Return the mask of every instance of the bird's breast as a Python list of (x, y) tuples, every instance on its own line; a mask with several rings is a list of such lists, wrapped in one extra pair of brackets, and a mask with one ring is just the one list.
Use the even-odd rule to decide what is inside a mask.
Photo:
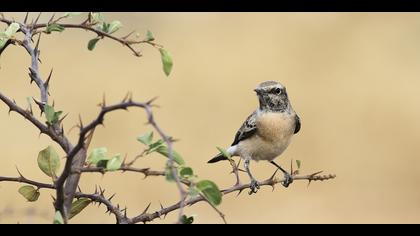
[(272, 142), (274, 144), (281, 143), (292, 136), (294, 131), (294, 115), (285, 112), (281, 113), (276, 113), (273, 112), (269, 113), (261, 113), (257, 119), (257, 135), (268, 142)]
[(248, 156), (255, 160), (266, 160), (270, 161), (274, 159), (278, 156), (282, 154), (289, 144), (293, 135), (294, 127), (294, 119), (292, 119), (293, 115), (280, 113), (268, 113), (264, 114), (260, 114), (257, 120), (257, 134), (248, 140), (244, 140), (244, 142), (240, 145), (243, 156)]

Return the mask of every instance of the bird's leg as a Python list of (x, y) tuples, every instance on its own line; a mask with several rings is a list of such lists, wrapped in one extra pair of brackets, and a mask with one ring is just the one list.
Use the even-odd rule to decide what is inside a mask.
[(260, 187), (258, 182), (253, 176), (250, 171), (249, 167), (250, 163), (250, 159), (245, 159), (244, 165), (245, 167), (245, 169), (249, 176), (251, 180), (250, 187), (251, 191), (249, 193), (250, 195), (257, 192)]
[(293, 181), (293, 177), (279, 165), (273, 161), (269, 162), (274, 165), (283, 172), (285, 177), (285, 181), (282, 184), (283, 186), (287, 188)]

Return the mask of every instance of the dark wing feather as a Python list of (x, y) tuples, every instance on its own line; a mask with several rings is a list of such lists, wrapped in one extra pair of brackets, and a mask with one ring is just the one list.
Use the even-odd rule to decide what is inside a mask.
[(298, 133), (299, 132), (301, 128), (301, 124), (300, 119), (298, 115), (296, 115), (295, 118), (295, 129), (294, 134)]
[(238, 131), (235, 136), (235, 138), (231, 146), (233, 146), (239, 143), (239, 142), (248, 138), (255, 134), (257, 130), (256, 123), (256, 111), (249, 116), (243, 124)]

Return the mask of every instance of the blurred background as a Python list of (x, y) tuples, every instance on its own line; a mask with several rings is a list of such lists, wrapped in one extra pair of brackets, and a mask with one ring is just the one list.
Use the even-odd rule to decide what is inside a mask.
[[(149, 29), (154, 33), (157, 42), (164, 45), (172, 54), (174, 62), (173, 72), (168, 78), (163, 74), (159, 51), (147, 46), (142, 47), (143, 57), (137, 58), (126, 48), (110, 40), (100, 41), (93, 52), (87, 50), (87, 41), (96, 36), (91, 33), (72, 29), (46, 36), (41, 40), (42, 75), (46, 78), (52, 67), (54, 72), (51, 84), (51, 99), (55, 101), (56, 108), (69, 114), (65, 121), (66, 132), (76, 123), (80, 114), (86, 123), (94, 118), (98, 111), (97, 105), (105, 93), (108, 103), (119, 102), (129, 90), (137, 101), (145, 101), (157, 95), (156, 119), (166, 132), (178, 139), (175, 148), (202, 179), (212, 179), (223, 189), (232, 185), (236, 181), (227, 162), (209, 165), (205, 162), (216, 153), (216, 146), (228, 147), (240, 125), (258, 105), (253, 89), (262, 81), (277, 80), (286, 86), (292, 103), (302, 120), (302, 129), (279, 160), (280, 165), (289, 166), (291, 159), (302, 161), (301, 173), (308, 174), (321, 170), (338, 175), (335, 180), (324, 182), (295, 182), (287, 190), (279, 185), (274, 191), (269, 187), (264, 187), (255, 195), (226, 195), (220, 208), (225, 214), (229, 223), (420, 223), (420, 161), (419, 156), (420, 120), (420, 14), (415, 13), (115, 13), (105, 13), (107, 22), (118, 18), (125, 26), (118, 35), (123, 35), (135, 29), (143, 35)], [(93, 192), (96, 184), (102, 186), (108, 195), (118, 193), (112, 201), (128, 208), (129, 217), (139, 213), (151, 202), (151, 210), (158, 210), (160, 201), (164, 206), (175, 203), (179, 197), (175, 185), (157, 176), (144, 179), (142, 175), (130, 173), (111, 173), (104, 176), (97, 174), (84, 174), (80, 185), (84, 192)], [(16, 114), (7, 115), (8, 108), (0, 103), (0, 176), (17, 176), (15, 165), (26, 177), (45, 182), (50, 180), (37, 168), (36, 159), (39, 151), (53, 142)], [(142, 110), (119, 111), (106, 117), (105, 126), (97, 129), (91, 147), (108, 147), (109, 154), (120, 153), (130, 159), (142, 151), (143, 146), (135, 140), (137, 136), (153, 129), (145, 125), (146, 117)], [(51, 223), (54, 213), (51, 197), (54, 193), (43, 189), (37, 203), (29, 203), (16, 192), (20, 185), (15, 183), (0, 183), (0, 223)], [(35, 85), (29, 85), (28, 68), (30, 61), (24, 50), (18, 47), (9, 47), (0, 58), (0, 90), (26, 108), (27, 96), (40, 97)], [(71, 223), (115, 223), (114, 217), (106, 215), (104, 207), (90, 206)], [(196, 214), (196, 223), (223, 223), (217, 214), (205, 202), (186, 208), (187, 215)], [(166, 159), (158, 155), (152, 155), (138, 161), (136, 166), (163, 169)], [(251, 164), (257, 179), (267, 179), (276, 169), (267, 163)], [(173, 223), (177, 214), (173, 213), (153, 223)], [(23, 21), (24, 13), (5, 13), (5, 17)], [(67, 22), (81, 22), (84, 16), (77, 16)], [(47, 21), (52, 13), (45, 13), (40, 21)], [(75, 141), (78, 134), (74, 129), (69, 135)], [(242, 182), (248, 182), (247, 175), (241, 175)]]

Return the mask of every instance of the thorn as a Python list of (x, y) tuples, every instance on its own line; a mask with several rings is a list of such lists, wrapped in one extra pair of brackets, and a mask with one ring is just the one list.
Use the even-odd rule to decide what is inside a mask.
[(148, 204), (148, 205), (142, 213), (141, 212), (142, 215), (147, 213), (147, 212), (151, 205), (151, 203)]
[(313, 177), (323, 172), (324, 171), (319, 171), (317, 172), (310, 175), (312, 177)]
[(48, 22), (49, 25), (53, 20), (55, 16), (55, 14), (54, 12), (52, 16)]
[(134, 33), (136, 32), (134, 31), (131, 32), (127, 35), (121, 38), (124, 40), (125, 40)]
[(293, 159), (291, 159), (291, 163), (290, 167), (291, 169), (290, 173), (293, 174), (294, 170), (293, 172)]
[(18, 173), (21, 178), (25, 178), (19, 170), (17, 166), (15, 166), (16, 169)]
[(82, 191), (79, 185), (77, 187), (79, 192), (83, 192)]
[(237, 194), (236, 197), (237, 197), (242, 193), (244, 189), (239, 189)]
[(59, 123), (60, 123), (67, 117), (69, 113), (66, 113), (60, 120), (59, 118)]
[(246, 173), (246, 171), (242, 169), (238, 168), (239, 173), (240, 172), (242, 172)]
[(108, 201), (111, 201), (116, 194), (115, 193), (110, 197), (109, 196)]
[(101, 106), (103, 107), (101, 108), (105, 108), (106, 106), (106, 98), (105, 93), (103, 93), (102, 104)]
[(147, 105), (152, 105), (150, 104), (159, 98), (157, 96), (153, 98), (146, 102)]
[(83, 124), (82, 119), (80, 113), (79, 116), (80, 129), (83, 129)]
[(36, 55), (36, 57), (40, 58), (39, 57), (39, 45), (41, 37), (42, 34), (40, 33), (38, 37), (38, 39), (34, 50)]
[(28, 23), (27, 22), (28, 17), (29, 13), (30, 12), (27, 12), (24, 19), (24, 24)]
[(127, 92), (127, 93), (124, 98), (123, 97), (122, 103), (124, 103), (129, 99), (130, 93), (131, 92)]
[(274, 178), (276, 174), (278, 171), (278, 169), (276, 169), (272, 176), (268, 179), (271, 180), (271, 181), (275, 179)]
[(161, 202), (159, 202), (161, 209), (162, 211), (164, 208)]
[(124, 211), (124, 217), (127, 218), (127, 208), (125, 208)]
[(95, 192), (94, 190), (95, 194), (98, 194), (98, 189), (96, 184), (95, 186)]
[(52, 68), (48, 77), (45, 83), (44, 82), (44, 87), (48, 90), (49, 87), (49, 83), (53, 72), (53, 68)]
[(42, 13), (43, 12), (40, 12), (35, 21), (33, 24), (37, 24), (38, 21)]

